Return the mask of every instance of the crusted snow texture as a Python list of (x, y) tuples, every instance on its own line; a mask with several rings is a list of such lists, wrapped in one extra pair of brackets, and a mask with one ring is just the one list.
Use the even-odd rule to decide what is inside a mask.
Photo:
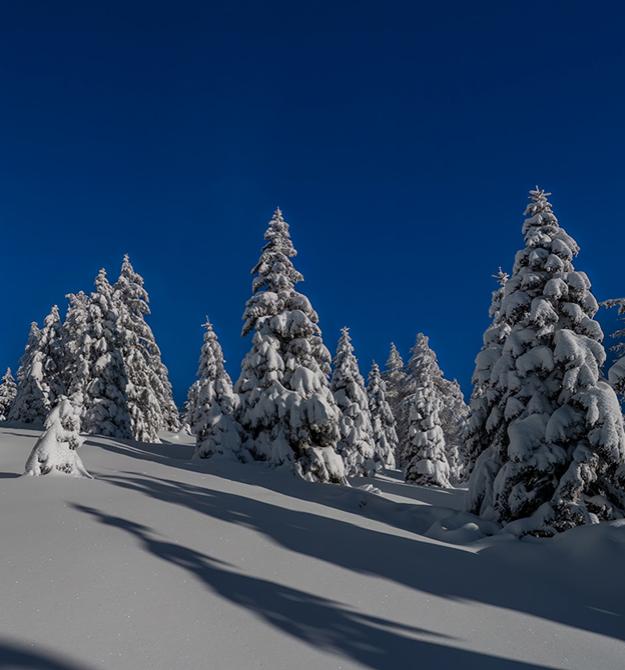
[(80, 419), (82, 398), (80, 394), (76, 394), (70, 399), (65, 396), (61, 396), (56, 405), (51, 411), (44, 424), (45, 431), (37, 441), (25, 465), (25, 474), (30, 476), (57, 475), (92, 478), (84, 466), (77, 452), (82, 443), (80, 436)]
[(0, 384), (0, 421), (6, 421), (17, 393), (17, 386), (10, 368), (7, 368)]
[(450, 468), (446, 451), (445, 439), (440, 420), (441, 403), (436, 383), (442, 376), (435, 354), (431, 348), (427, 337), (419, 332), (414, 346), (408, 368), (415, 390), (408, 400), (410, 404), (408, 441), (404, 450), (405, 468), (405, 479), (418, 484), (450, 487)]
[[(498, 287), (493, 293), (489, 313), (491, 323), (483, 335), (483, 346), (475, 360), (475, 366), (472, 378), (473, 389), (470, 402), (469, 416), (466, 427), (463, 451), (464, 477), (469, 479), (481, 454), (495, 442), (500, 443), (504, 429), (499, 408), (500, 390), (493, 375), (493, 367), (501, 356), (504, 343), (510, 331), (509, 325), (502, 312), (501, 307), (505, 286), (510, 276), (500, 269), (496, 276)], [(475, 509), (479, 501), (472, 501), (470, 492), (468, 499), (468, 508)], [(471, 488), (477, 492), (485, 489), (481, 486)]]
[(45, 318), (43, 327), (39, 329), (36, 323), (32, 323), (27, 344), (17, 375), (18, 379), (17, 394), (10, 411), (9, 420), (42, 425), (51, 408), (64, 391), (63, 375), (63, 349), (61, 333), (61, 322), (58, 307), (54, 304), (49, 315)]
[(96, 289), (91, 295), (88, 307), (86, 324), (81, 343), (82, 348), (80, 356), (84, 361), (83, 376), (72, 381), (72, 388), (84, 394), (83, 432), (119, 438), (132, 438), (127, 392), (128, 379), (121, 351), (123, 339), (121, 329), (122, 306), (115, 298), (114, 292), (102, 268), (95, 281)]
[(490, 446), (480, 456), (470, 481), (470, 501), (473, 511), (504, 524), (515, 534), (551, 535), (575, 526), (621, 516), (624, 500), (622, 487), (625, 440), (622, 416), (614, 390), (600, 378), (600, 368), (605, 360), (601, 329), (594, 319), (598, 306), (585, 273), (574, 270), (573, 261), (579, 250), (578, 245), (559, 225), (544, 190), (532, 190), (523, 228), (525, 247), (517, 253), (512, 275), (505, 287), (501, 310), (510, 328), (499, 358), (492, 367), (492, 378), (500, 395), (497, 406), (502, 427)]
[(410, 393), (409, 377), (402, 358), (395, 344), (391, 342), (389, 354), (382, 377), (386, 385), (388, 401), (396, 421), (396, 431), (398, 439), (398, 447), (396, 453), (396, 463), (401, 466), (401, 446), (407, 443), (409, 424), (409, 406), (403, 402)]
[(444, 436), (446, 453), (450, 468), (450, 480), (452, 484), (457, 485), (463, 483), (466, 479), (463, 455), (463, 445), (468, 417), (469, 409), (465, 402), (463, 393), (457, 380), (449, 380), (442, 376), (434, 376), (434, 382), (438, 393), (440, 404), (439, 416)]
[(114, 287), (114, 300), (119, 306), (120, 340), (121, 352), (128, 380), (126, 391), (131, 428), (134, 439), (145, 442), (159, 442), (158, 434), (161, 429), (175, 430), (179, 428), (178, 410), (173, 402), (172, 392), (166, 369), (161, 360), (161, 355), (153, 333), (145, 319), (150, 313), (148, 294), (144, 287), (144, 280), (134, 269), (127, 254), (122, 263), (120, 275)]
[(253, 332), (252, 346), (242, 363), (241, 373), (235, 388), (240, 397), (237, 419), (245, 433), (242, 457), (266, 461), (273, 465), (291, 467), (295, 473), (307, 480), (326, 482), (346, 482), (343, 461), (335, 451), (339, 436), (340, 413), (329, 386), (330, 355), (323, 343), (317, 315), (307, 298), (293, 288), (303, 277), (294, 267), (291, 260), (296, 254), (290, 238), (289, 227), (278, 208), (269, 223), (265, 236), (266, 242), (257, 265), (253, 269), (253, 294), (246, 305), (242, 335)]
[(224, 358), (222, 349), (212, 325), (207, 319), (204, 325), (205, 331), (196, 380), (193, 385), (192, 402), (188, 409), (187, 420), (196, 440), (195, 458), (208, 458), (216, 454), (241, 457), (241, 432), (235, 416), (239, 403), (239, 397), (234, 393), (231, 379), (224, 367)]
[(333, 363), (331, 387), (337, 404), (341, 412), (340, 426), (341, 436), (336, 449), (344, 461), (347, 476), (372, 476), (377, 468), (381, 468), (381, 463), (375, 459), (375, 445), (366, 389), (353, 348), (348, 328), (343, 327)]
[(396, 422), (387, 398), (386, 384), (382, 378), (379, 366), (374, 362), (369, 373), (367, 391), (375, 450), (375, 460), (385, 468), (396, 468), (395, 453), (397, 449), (398, 439), (395, 426)]

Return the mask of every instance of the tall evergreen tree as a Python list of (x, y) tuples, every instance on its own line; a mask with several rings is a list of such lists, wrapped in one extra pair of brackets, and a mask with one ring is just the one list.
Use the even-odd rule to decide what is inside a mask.
[(87, 329), (83, 354), (86, 362), (87, 375), (85, 380), (83, 430), (87, 433), (122, 438), (132, 438), (127, 392), (128, 380), (122, 355), (121, 310), (120, 303), (115, 298), (113, 289), (107, 278), (106, 273), (102, 268), (95, 281), (96, 290), (92, 292), (89, 306)]
[(389, 355), (382, 376), (387, 388), (387, 398), (396, 422), (396, 430), (398, 438), (398, 448), (396, 456), (399, 464), (401, 454), (403, 447), (407, 443), (409, 424), (408, 416), (410, 411), (405, 401), (409, 392), (408, 375), (402, 358), (395, 344), (391, 343)]
[[(611, 384), (621, 399), (625, 401), (625, 342), (621, 341), (610, 348), (619, 355), (608, 371), (608, 378)], [(603, 302), (602, 306), (609, 308), (616, 307), (621, 320), (625, 320), (625, 298), (619, 298), (617, 299), (611, 299)], [(625, 338), (625, 328), (620, 328), (611, 334), (612, 338), (621, 340)]]
[(444, 435), (441, 425), (440, 416), (441, 402), (436, 383), (442, 376), (435, 354), (430, 347), (428, 338), (420, 332), (417, 336), (408, 367), (414, 390), (409, 399), (410, 405), (410, 422), (407, 448), (404, 454), (406, 480), (417, 484), (450, 487), (450, 468), (447, 456)]
[[(471, 491), (471, 499), (481, 504), (473, 510), (507, 525), (511, 532), (550, 535), (574, 526), (615, 517), (623, 505), (625, 441), (622, 416), (614, 390), (600, 378), (600, 368), (605, 360), (601, 328), (594, 318), (598, 307), (586, 274), (575, 270), (573, 260), (579, 250), (577, 243), (561, 228), (544, 191), (537, 189), (531, 191), (523, 229), (526, 246), (517, 253), (512, 276), (506, 285), (500, 310), (511, 328), (492, 373), (500, 394), (498, 409), (502, 417), (501, 443), (495, 442), (480, 456), (471, 480), (472, 487), (493, 482), (490, 491)], [(479, 470), (487, 470), (489, 474), (481, 478)]]
[(131, 429), (134, 439), (145, 442), (160, 442), (158, 434), (165, 424), (163, 413), (171, 399), (171, 395), (163, 385), (160, 375), (160, 353), (152, 331), (144, 318), (150, 314), (148, 295), (144, 287), (144, 279), (132, 268), (128, 255), (124, 255), (120, 275), (114, 287), (114, 300), (119, 303), (120, 349), (125, 368), (128, 384), (126, 391)]
[(92, 341), (89, 331), (90, 317), (90, 298), (81, 290), (78, 294), (66, 294), (69, 305), (62, 328), (64, 385), (69, 395), (76, 393), (84, 394), (89, 380), (89, 352)]
[[(493, 367), (500, 358), (504, 343), (511, 329), (501, 309), (505, 286), (510, 276), (500, 269), (496, 277), (498, 284), (497, 290), (493, 291), (489, 313), (491, 323), (483, 335), (483, 345), (475, 360), (475, 366), (472, 378), (473, 389), (470, 404), (470, 413), (466, 428), (463, 455), (466, 479), (470, 477), (481, 454), (493, 443), (501, 443), (504, 431), (503, 417), (499, 412), (500, 389), (493, 377)], [(470, 509), (479, 508), (481, 501), (472, 501), (470, 493), (467, 499)], [(484, 491), (491, 486), (486, 483), (471, 487), (471, 491)], [(481, 477), (488, 475), (488, 471), (482, 469), (479, 473)]]
[(234, 393), (231, 379), (225, 368), (223, 352), (212, 325), (208, 319), (204, 325), (205, 331), (196, 380), (194, 384), (194, 406), (188, 418), (192, 431), (196, 436), (196, 445), (195, 456), (199, 458), (208, 458), (215, 454), (241, 456), (241, 439), (240, 428), (235, 418), (239, 403), (239, 397)]
[(375, 460), (380, 463), (386, 468), (396, 468), (395, 454), (398, 440), (395, 427), (396, 423), (390, 406), (386, 398), (386, 384), (382, 377), (378, 364), (374, 362), (369, 373), (367, 391), (375, 450)]
[(39, 329), (35, 323), (31, 324), (28, 342), (18, 372), (18, 385), (17, 394), (9, 415), (10, 420), (42, 425), (51, 408), (64, 391), (63, 378), (63, 350), (61, 334), (61, 323), (58, 307), (54, 305), (44, 320), (43, 328)]
[(63, 377), (63, 354), (62, 323), (57, 305), (53, 305), (49, 314), (45, 317), (39, 343), (39, 347), (43, 355), (42, 361), (44, 378), (48, 389), (47, 403), (50, 408), (56, 404), (59, 398), (65, 391)]
[(0, 421), (6, 421), (13, 403), (17, 394), (17, 386), (16, 384), (10, 368), (7, 368), (0, 384)]
[(467, 424), (469, 409), (464, 400), (464, 396), (457, 380), (449, 380), (442, 375), (435, 379), (435, 385), (438, 393), (440, 404), (439, 416), (444, 437), (447, 457), (450, 468), (450, 480), (452, 484), (459, 485), (466, 479), (463, 452), (463, 443)]
[(358, 362), (355, 356), (348, 328), (344, 327), (341, 332), (333, 365), (331, 386), (337, 405), (341, 412), (340, 428), (342, 434), (336, 449), (344, 461), (347, 476), (372, 476), (376, 470), (375, 453), (375, 446), (367, 395), (363, 379), (360, 373)]
[(188, 389), (187, 396), (182, 409), (182, 424), (183, 428), (187, 433), (192, 435), (194, 434), (193, 425), (197, 411), (198, 403), (198, 393), (199, 381), (197, 378)]
[(32, 322), (30, 328), (26, 347), (21, 359), (17, 374), (18, 389), (16, 397), (10, 409), (9, 420), (35, 424), (42, 423), (45, 418), (47, 391), (43, 383), (43, 374), (42, 355), (40, 349), (41, 332), (36, 322)]
[(237, 418), (247, 436), (244, 447), (251, 458), (267, 461), (274, 465), (290, 465), (303, 479), (338, 482), (344, 482), (344, 466), (335, 449), (339, 436), (340, 415), (328, 383), (330, 355), (323, 343), (317, 315), (307, 298), (295, 290), (295, 285), (303, 279), (290, 260), (297, 254), (291, 241), (288, 225), (278, 208), (269, 223), (265, 236), (266, 242), (258, 262), (254, 269), (253, 294), (247, 303), (244, 315), (243, 335), (253, 332), (252, 348), (244, 359), (236, 389), (241, 397)]

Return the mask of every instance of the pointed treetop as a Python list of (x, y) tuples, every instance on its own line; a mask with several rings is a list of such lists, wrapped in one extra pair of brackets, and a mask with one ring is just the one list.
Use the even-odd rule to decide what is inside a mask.
[(390, 372), (404, 369), (404, 362), (395, 344), (391, 342), (389, 355), (386, 364), (386, 370)]
[(291, 260), (297, 253), (292, 243), (288, 223), (284, 220), (281, 210), (277, 208), (269, 223), (264, 236), (266, 243), (262, 250), (259, 261), (252, 270), (252, 274), (256, 274), (253, 284), (254, 293), (264, 290), (275, 292), (288, 291), (293, 290), (295, 284), (303, 280), (303, 276), (295, 269)]
[(353, 347), (351, 339), (349, 327), (345, 326), (341, 328), (341, 335), (339, 339), (337, 350), (342, 350), (346, 349), (353, 352)]
[(412, 355), (409, 362), (408, 366), (411, 371), (417, 387), (425, 385), (431, 377), (442, 377), (442, 372), (439, 366), (436, 354), (429, 345), (429, 337), (421, 332), (417, 334), (415, 344), (411, 350)]
[(550, 192), (546, 192), (543, 188), (542, 190), (537, 184), (534, 189), (530, 189), (529, 194), (531, 199), (536, 202), (547, 202), (552, 193)]
[[(525, 214), (533, 218), (542, 213), (542, 218), (547, 218), (551, 224), (559, 225), (556, 218), (552, 211), (552, 206), (548, 199), (552, 194), (543, 190), (538, 187), (529, 191), (529, 199), (530, 201), (526, 207)], [(540, 219), (535, 222), (541, 224)]]
[(374, 379), (377, 383), (377, 381), (381, 380), (381, 372), (379, 366), (375, 360), (373, 360), (371, 367), (369, 372), (368, 379), (370, 385)]
[(509, 274), (502, 270), (501, 266), (500, 266), (497, 273), (491, 276), (494, 278), (498, 281), (500, 287), (504, 287), (507, 282), (509, 278)]
[(45, 317), (44, 321), (44, 325), (49, 325), (56, 322), (60, 322), (60, 315), (58, 306), (55, 303), (51, 308), (50, 313)]
[(123, 275), (132, 275), (141, 279), (141, 283), (143, 281), (142, 277), (136, 273), (131, 262), (129, 255), (127, 253), (123, 256), (120, 274)]
[(100, 268), (96, 277), (95, 283), (97, 288), (99, 283), (108, 283), (107, 273), (105, 269), (104, 268)]

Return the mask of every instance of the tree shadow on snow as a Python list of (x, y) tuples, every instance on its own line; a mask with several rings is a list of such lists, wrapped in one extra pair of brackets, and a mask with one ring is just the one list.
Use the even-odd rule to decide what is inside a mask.
[(96, 442), (92, 436), (85, 439), (84, 446), (96, 447), (113, 453), (137, 459), (160, 463), (164, 465), (192, 470), (194, 469), (191, 460), (194, 449), (193, 445), (188, 445), (170, 442), (156, 443), (142, 443), (123, 440), (116, 438), (99, 438)]
[[(413, 536), (407, 537), (376, 530), (335, 518), (267, 503), (261, 500), (192, 484), (143, 475), (125, 474), (103, 478), (113, 485), (148, 495), (156, 499), (247, 528), (261, 534), (283, 548), (362, 574), (381, 577), (417, 590), (450, 599), (473, 601), (510, 610), (515, 610), (584, 630), (625, 640), (624, 595), (618, 573), (611, 589), (594, 585), (602, 576), (600, 568), (586, 570), (584, 576), (574, 583), (561, 578), (563, 556), (542, 553), (550, 544), (515, 541), (512, 553), (509, 542), (500, 543), (479, 552)], [(606, 611), (617, 615), (606, 616)]]
[(44, 430), (41, 428), (32, 428), (33, 433), (22, 433), (5, 430), (1, 434), (6, 435), (23, 438), (28, 438), (31, 440), (36, 440), (39, 436), (39, 434)]
[[(308, 503), (314, 502), (350, 513), (355, 513), (375, 521), (380, 521), (404, 530), (421, 533), (425, 532), (435, 520), (428, 505), (436, 503), (438, 516), (451, 514), (462, 505), (457, 499), (465, 493), (460, 490), (449, 491), (399, 483), (395, 486), (405, 486), (414, 499), (427, 504), (419, 506), (389, 500), (355, 488), (306, 482), (295, 476), (289, 468), (277, 469), (268, 468), (262, 463), (243, 464), (220, 461), (216, 459), (192, 461), (193, 445), (183, 445), (127, 443), (122, 440), (102, 439), (97, 441), (87, 440), (85, 444), (124, 456), (191, 472), (197, 475), (211, 475), (255, 486), (259, 486), (282, 495), (298, 498)], [(396, 484), (375, 478), (361, 478), (353, 480), (356, 487), (370, 484), (384, 491)], [(403, 489), (399, 495), (408, 496)], [(104, 478), (92, 469), (99, 479)]]
[(87, 670), (86, 666), (76, 664), (70, 661), (65, 660), (48, 653), (39, 652), (25, 646), (12, 641), (0, 638), (0, 670)]
[[(413, 662), (421, 668), (460, 667), (466, 670), (547, 670), (547, 667), (499, 658), (419, 639), (414, 636), (423, 636), (441, 640), (446, 637), (435, 633), (360, 613), (337, 602), (267, 580), (246, 575), (224, 567), (224, 563), (193, 549), (159, 539), (152, 529), (129, 520), (107, 514), (95, 509), (74, 504), (74, 508), (91, 516), (101, 523), (123, 530), (133, 536), (147, 552), (190, 573), (208, 589), (230, 602), (253, 613), (264, 622), (293, 637), (315, 648), (344, 656), (376, 670), (397, 670)], [(217, 498), (210, 505), (228, 502)], [(235, 509), (225, 513), (236, 518)], [(317, 535), (312, 542), (320, 541)]]

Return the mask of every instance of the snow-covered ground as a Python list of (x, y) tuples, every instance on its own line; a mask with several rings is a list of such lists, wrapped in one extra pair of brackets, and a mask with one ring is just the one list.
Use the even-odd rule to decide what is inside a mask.
[(617, 524), (573, 530), (551, 541), (517, 540), (503, 536), (482, 539), (480, 530), (453, 509), (461, 509), (464, 492), (404, 485), (396, 472), (375, 479), (381, 495), (360, 488), (367, 480), (353, 481), (354, 488), (309, 484), (261, 466), (189, 461), (191, 449), (171, 436), (171, 443), (155, 446), (131, 445), (108, 439), (88, 439), (81, 451), (83, 463), (96, 479), (18, 478), (38, 432), (6, 425), (0, 431), (0, 668), (39, 668), (49, 670), (169, 670), (176, 669), (245, 670), (321, 670), (365, 668), (400, 670), (572, 668), (578, 670), (621, 670), (625, 665), (625, 526)]

